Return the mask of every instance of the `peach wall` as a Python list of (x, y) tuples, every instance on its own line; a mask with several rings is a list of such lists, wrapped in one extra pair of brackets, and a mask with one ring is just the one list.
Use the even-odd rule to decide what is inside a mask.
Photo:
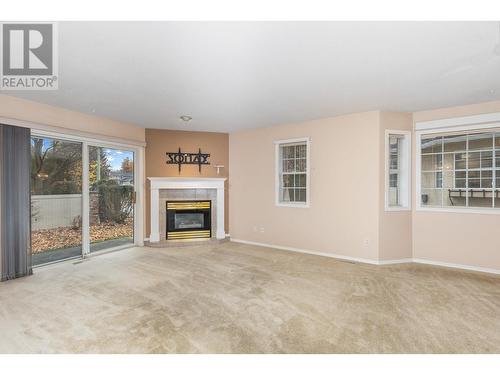
[[(368, 112), (281, 126), (248, 130), (230, 134), (229, 140), (230, 174), (230, 226), (232, 239), (236, 239), (372, 260), (378, 260), (379, 233), (378, 229), (380, 188), (379, 179), (379, 112)], [(275, 207), (275, 150), (273, 141), (299, 137), (311, 137), (311, 203), (309, 208)]]
[(412, 215), (411, 210), (403, 211), (385, 211), (385, 182), (386, 178), (385, 173), (385, 130), (403, 130), (412, 131), (412, 113), (380, 112), (380, 136), (379, 140), (381, 149), (379, 161), (380, 178), (379, 185), (380, 212), (379, 219), (379, 259), (384, 260), (407, 259), (412, 257)]
[(123, 123), (100, 117), (90, 115), (65, 109), (5, 95), (0, 95), (0, 117), (11, 119), (31, 122), (54, 127), (54, 131), (62, 131), (66, 132), (71, 131), (78, 133), (87, 133), (93, 135), (100, 135), (106, 137), (111, 137), (114, 141), (119, 142), (120, 140), (138, 142), (144, 142), (145, 138), (145, 129), (129, 124)]
[[(500, 270), (500, 242), (496, 234), (500, 227), (500, 215), (494, 214), (450, 213), (417, 211), (413, 210), (413, 258), (481, 267)], [(413, 118), (414, 122), (424, 121), (481, 114), (485, 113), (500, 112), (500, 101), (427, 111), (415, 112)]]
[[(225, 133), (183, 131), (152, 129), (146, 129), (146, 150), (145, 154), (146, 164), (146, 177), (229, 177), (229, 135)], [(183, 165), (179, 174), (177, 165), (167, 165), (165, 153), (170, 151), (177, 152), (179, 147), (185, 152), (197, 152), (200, 147), (202, 152), (211, 154), (209, 161), (211, 165), (203, 166), (200, 173), (197, 165)], [(146, 197), (146, 237), (149, 237), (150, 229), (150, 191), (148, 185)], [(226, 181), (225, 202), (225, 227), (226, 233), (229, 233), (229, 201), (227, 185), (229, 181)], [(213, 165), (223, 165), (226, 167), (220, 170), (220, 174), (218, 176)]]

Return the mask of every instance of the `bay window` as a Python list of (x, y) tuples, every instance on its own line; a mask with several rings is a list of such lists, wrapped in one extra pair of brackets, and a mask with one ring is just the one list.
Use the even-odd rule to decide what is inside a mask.
[(420, 138), (420, 195), (418, 198), (420, 207), (469, 208), (489, 209), (500, 208), (500, 130), (494, 129), (431, 134), (422, 134)]

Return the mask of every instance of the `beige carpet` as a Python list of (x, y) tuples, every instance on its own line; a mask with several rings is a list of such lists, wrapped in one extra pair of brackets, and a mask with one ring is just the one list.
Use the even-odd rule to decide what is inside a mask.
[(231, 243), (169, 249), (135, 248), (96, 257), (76, 264), (66, 263), (36, 271), (34, 276), (0, 284), (0, 352), (5, 353), (479, 353), (500, 353), (500, 277), (423, 265), (374, 266), (349, 263), (323, 257), (299, 254)]

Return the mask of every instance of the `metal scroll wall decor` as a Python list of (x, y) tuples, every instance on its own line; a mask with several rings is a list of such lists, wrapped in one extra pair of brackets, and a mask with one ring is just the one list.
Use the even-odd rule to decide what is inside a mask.
[(200, 174), (201, 172), (201, 165), (210, 165), (208, 159), (210, 156), (210, 154), (202, 153), (200, 148), (198, 153), (190, 153), (182, 152), (180, 146), (177, 152), (167, 152), (166, 154), (168, 159), (165, 164), (177, 164), (178, 166), (179, 174), (181, 171), (181, 167), (183, 164), (190, 165), (198, 165)]

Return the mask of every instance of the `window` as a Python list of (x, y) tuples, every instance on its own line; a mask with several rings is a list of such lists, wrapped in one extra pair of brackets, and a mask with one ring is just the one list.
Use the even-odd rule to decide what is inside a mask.
[(485, 130), (429, 134), (422, 134), (420, 138), (420, 193), (418, 198), (420, 207), (451, 208), (474, 208), (485, 209), (500, 208), (500, 130), (494, 129), (492, 130)]
[(135, 149), (119, 149), (89, 144), (87, 140), (60, 134), (50, 135), (33, 130), (31, 140), (31, 234), (32, 262), (34, 266), (52, 262), (83, 256), (96, 251), (134, 243), (135, 229), (135, 201), (134, 186), (135, 182), (134, 163)]
[(410, 184), (409, 180), (410, 162), (410, 132), (405, 131), (387, 130), (386, 136), (386, 210), (394, 210), (409, 209), (409, 188)]
[(275, 142), (276, 152), (276, 204), (280, 206), (287, 206), (308, 207), (309, 201), (309, 138), (298, 139), (279, 141)]

